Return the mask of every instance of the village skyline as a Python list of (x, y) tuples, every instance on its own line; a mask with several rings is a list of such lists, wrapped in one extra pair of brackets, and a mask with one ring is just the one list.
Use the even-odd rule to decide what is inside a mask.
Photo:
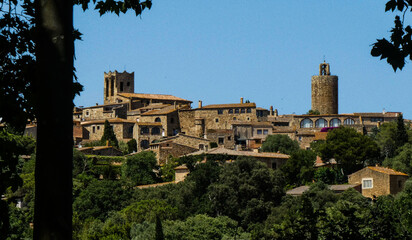
[(185, 2), (180, 5), (166, 2), (154, 2), (153, 8), (137, 18), (131, 13), (124, 16), (109, 15), (100, 17), (97, 11), (82, 12), (79, 7), (75, 8), (75, 25), (83, 34), (83, 40), (76, 42), (76, 65), (78, 79), (85, 87), (85, 91), (75, 101), (76, 106), (89, 106), (103, 103), (102, 95), (103, 89), (102, 82), (104, 71), (135, 72), (135, 93), (169, 94), (193, 101), (203, 100), (203, 104), (236, 103), (241, 97), (267, 109), (271, 106), (279, 110), (279, 114), (305, 114), (310, 108), (310, 92), (311, 76), (317, 74), (319, 64), (325, 60), (331, 67), (331, 74), (339, 76), (339, 113), (396, 111), (402, 112), (409, 120), (412, 116), (412, 109), (408, 108), (411, 70), (412, 66), (408, 62), (403, 71), (394, 72), (388, 64), (370, 55), (371, 44), (378, 38), (389, 37), (389, 31), (393, 24), (393, 14), (384, 12), (384, 2), (368, 1), (351, 5), (337, 2), (319, 1), (311, 4), (301, 0), (294, 3), (279, 3), (265, 2), (255, 5), (230, 1), (217, 4), (217, 2), (199, 3)]

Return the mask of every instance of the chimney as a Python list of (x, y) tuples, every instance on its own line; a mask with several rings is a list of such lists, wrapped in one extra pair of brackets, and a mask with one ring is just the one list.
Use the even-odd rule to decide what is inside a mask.
[(240, 98), (240, 103), (243, 104), (244, 102), (243, 101), (243, 97)]
[(198, 103), (198, 108), (202, 108), (202, 101), (200, 99)]
[(278, 110), (276, 108), (274, 111), (274, 116), (277, 117), (278, 115)]
[(270, 116), (273, 116), (274, 115), (273, 106), (270, 106)]

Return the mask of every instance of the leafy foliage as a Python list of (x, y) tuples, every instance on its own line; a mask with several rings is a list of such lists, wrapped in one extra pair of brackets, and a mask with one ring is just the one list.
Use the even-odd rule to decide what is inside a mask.
[(129, 153), (137, 152), (137, 143), (136, 139), (132, 139), (127, 142), (128, 150)]
[(113, 130), (113, 125), (112, 127), (108, 121), (109, 120), (105, 120), (104, 127), (104, 131), (103, 135), (101, 139), (102, 144), (106, 143), (106, 141), (109, 141), (109, 143), (111, 146), (115, 146), (118, 147), (118, 141), (115, 134)]
[(122, 167), (123, 175), (126, 178), (130, 180), (133, 185), (142, 185), (155, 183), (159, 180), (154, 170), (157, 169), (157, 162), (156, 157), (154, 153), (149, 151), (144, 151), (137, 154), (132, 155), (127, 157), (125, 162)]
[(380, 150), (376, 143), (369, 137), (362, 134), (351, 128), (339, 127), (329, 132), (324, 143), (317, 148), (323, 160), (328, 160), (334, 158), (343, 170), (346, 175), (354, 172), (360, 169), (366, 165), (373, 165), (379, 162), (379, 158)]
[(290, 154), (295, 151), (299, 149), (299, 143), (295, 140), (290, 139), (290, 137), (286, 135), (277, 134), (275, 135), (269, 135), (266, 139), (264, 143), (262, 145), (262, 150), (265, 152), (278, 152), (286, 154)]
[(286, 181), (290, 184), (301, 185), (306, 183), (310, 183), (313, 179), (314, 173), (314, 166), (316, 158), (316, 154), (310, 150), (304, 150), (300, 149), (292, 153), (290, 157), (284, 165), (282, 165), (281, 170), (284, 173)]
[(412, 8), (412, 2), (409, 0), (389, 0), (386, 4), (385, 11), (398, 11), (403, 13), (402, 21), (398, 15), (395, 17), (394, 26), (391, 30), (392, 33), (389, 42), (386, 38), (376, 40), (378, 41), (374, 43), (371, 51), (371, 55), (375, 57), (380, 57), (380, 59), (387, 59), (387, 61), (393, 68), (396, 73), (397, 68), (398, 69), (402, 70), (405, 64), (405, 59), (410, 58), (408, 59), (412, 60), (412, 29), (410, 25), (405, 26), (404, 19), (406, 13), (411, 6)]

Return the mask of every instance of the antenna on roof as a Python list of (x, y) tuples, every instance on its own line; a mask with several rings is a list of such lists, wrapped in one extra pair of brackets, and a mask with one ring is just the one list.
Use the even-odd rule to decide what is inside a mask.
[(323, 55), (324, 64), (326, 62), (325, 59), (325, 55)]

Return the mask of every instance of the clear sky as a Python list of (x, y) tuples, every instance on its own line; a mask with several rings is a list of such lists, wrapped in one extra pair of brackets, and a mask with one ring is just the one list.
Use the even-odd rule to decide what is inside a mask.
[[(285, 1), (264, 0), (256, 1), (232, 0), (153, 0), (152, 9), (143, 13), (141, 17), (136, 17), (133, 12), (123, 15), (108, 14), (100, 17), (97, 10), (82, 11), (79, 7), (75, 7), (74, 24), (83, 34), (83, 40), (76, 42), (76, 57), (75, 64), (79, 81), (86, 89), (75, 100), (76, 106), (89, 106), (103, 103), (103, 74), (108, 71), (135, 72), (135, 93), (169, 94), (193, 101), (192, 107), (197, 107), (197, 101), (202, 100), (204, 105), (226, 103), (237, 103), (241, 97), (265, 108), (273, 106), (282, 114), (305, 114), (311, 107), (311, 76), (318, 74), (319, 64), (325, 59), (330, 65), (332, 74), (339, 76), (339, 113), (395, 111), (403, 112), (405, 118), (412, 119), (412, 63), (408, 62), (403, 71), (394, 72), (389, 64), (370, 55), (371, 45), (379, 38), (391, 36), (389, 30), (393, 26), (394, 14), (384, 12), (386, 0), (343, 1), (339, 0), (307, 0)], [(405, 21), (411, 25), (412, 14), (408, 13)]]

